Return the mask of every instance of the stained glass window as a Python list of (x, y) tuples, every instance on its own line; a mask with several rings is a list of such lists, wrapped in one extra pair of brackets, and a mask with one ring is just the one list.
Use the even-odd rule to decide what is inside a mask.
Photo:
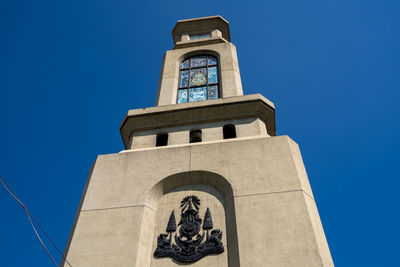
[(190, 40), (195, 40), (199, 39), (210, 38), (211, 36), (211, 34), (209, 33), (203, 33), (205, 34), (190, 35)]
[(201, 101), (209, 99), (215, 99), (219, 98), (219, 88), (218, 65), (218, 61), (214, 56), (202, 55), (188, 58), (181, 62), (180, 67), (179, 81), (177, 99), (177, 103), (183, 103)]
[(216, 58), (212, 57), (208, 57), (208, 64), (209, 66), (216, 65), (217, 65), (217, 61)]
[(197, 88), (192, 88), (190, 89), (189, 98), (189, 102), (193, 102), (207, 100), (207, 87), (195, 87)]
[(180, 82), (179, 87), (181, 88), (186, 87), (188, 86), (189, 76), (189, 70), (184, 70), (180, 72)]
[(207, 69), (205, 68), (200, 68), (198, 69), (191, 69), (190, 74), (190, 86), (198, 86), (202, 85), (207, 84)]
[(207, 65), (207, 61), (205, 56), (201, 56), (197, 57), (192, 57), (191, 60), (191, 67), (193, 68), (198, 67), (202, 67)]
[(185, 60), (181, 63), (180, 67), (181, 69), (185, 69), (189, 68), (189, 59), (186, 60)]
[(217, 99), (218, 97), (218, 85), (211, 85), (213, 86), (209, 86), (208, 91), (208, 99)]
[(188, 89), (180, 89), (182, 90), (178, 90), (178, 98), (177, 102), (180, 103), (187, 103), (188, 101)]
[(217, 68), (216, 66), (212, 67), (209, 67), (208, 70), (208, 80), (210, 84), (218, 83)]

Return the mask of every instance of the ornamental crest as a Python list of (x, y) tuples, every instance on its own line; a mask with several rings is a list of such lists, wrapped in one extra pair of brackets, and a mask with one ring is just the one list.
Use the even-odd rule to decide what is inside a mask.
[(196, 85), (194, 86), (206, 84), (207, 80), (205, 74), (205, 69), (198, 69), (196, 70), (192, 70), (191, 77), (191, 85)]
[[(157, 241), (157, 247), (154, 253), (154, 256), (159, 257), (170, 257), (181, 262), (193, 262), (209, 254), (216, 254), (221, 253), (225, 250), (221, 241), (222, 237), (222, 231), (218, 229), (212, 230), (213, 226), (212, 217), (208, 207), (206, 211), (203, 223), (198, 214), (200, 204), (200, 200), (197, 196), (191, 195), (184, 198), (181, 202), (181, 218), (178, 224), (179, 229), (179, 233), (175, 233), (174, 237), (175, 245), (172, 241), (172, 234), (177, 231), (177, 229), (174, 211), (172, 211), (167, 225), (166, 232), (159, 235)], [(201, 235), (199, 233), (201, 229), (203, 230)]]

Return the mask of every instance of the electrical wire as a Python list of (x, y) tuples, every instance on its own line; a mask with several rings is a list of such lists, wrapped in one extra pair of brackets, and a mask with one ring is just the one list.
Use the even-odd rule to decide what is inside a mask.
[(36, 236), (40, 242), (46, 253), (55, 266), (58, 267), (57, 263), (55, 261), (51, 255), (49, 251), (42, 240), (35, 227), (33, 221), (38, 225), (40, 230), (43, 232), (46, 237), (51, 243), (52, 245), (66, 262), (68, 263), (68, 265), (72, 267), (71, 265), (57, 247), (35, 218), (33, 216), (22, 202), (17, 196), (16, 194), (8, 184), (4, 178), (0, 175), (0, 182), (9, 195), (21, 205), (25, 212), (31, 226)]
[(25, 206), (24, 209), (27, 215), (29, 222), (33, 229), (35, 233), (35, 234), (43, 247), (45, 250), (48, 256), (54, 264), (57, 267), (58, 267), (57, 263), (55, 262), (50, 253), (43, 242), (38, 233), (32, 222), (31, 217), (30, 219), (29, 213), (26, 208)]
[(61, 256), (70, 267), (72, 267), (72, 266), (64, 256), (62, 252), (58, 249), (54, 242), (53, 242), (49, 236), (41, 226), (34, 216), (28, 211), (28, 212), (30, 216), (37, 225), (38, 225), (39, 229), (43, 232), (46, 237), (50, 242), (52, 245), (57, 251), (60, 256), (61, 254)]

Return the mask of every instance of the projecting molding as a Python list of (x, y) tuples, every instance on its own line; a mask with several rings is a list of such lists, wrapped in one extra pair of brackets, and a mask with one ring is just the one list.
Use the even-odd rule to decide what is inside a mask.
[(228, 21), (218, 15), (217, 16), (213, 16), (200, 18), (183, 20), (179, 20), (174, 27), (172, 31), (173, 39), (175, 44), (181, 40), (181, 36), (185, 33), (189, 33), (194, 31), (198, 32), (217, 29), (222, 32), (222, 37), (230, 43), (230, 34), (229, 25)]
[(205, 101), (161, 106), (148, 108), (129, 110), (122, 122), (120, 129), (121, 134), (125, 147), (128, 149), (129, 139), (134, 131), (142, 131), (163, 128), (213, 122), (217, 121), (226, 120), (252, 118), (259, 118), (266, 123), (267, 131), (270, 136), (276, 136), (275, 117), (275, 107), (273, 103), (258, 93), (250, 95), (231, 97)]

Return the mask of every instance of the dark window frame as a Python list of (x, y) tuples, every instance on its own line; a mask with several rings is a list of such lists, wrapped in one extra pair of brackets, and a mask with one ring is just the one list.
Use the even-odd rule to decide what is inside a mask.
[(225, 139), (229, 139), (236, 138), (237, 136), (236, 132), (236, 128), (235, 125), (231, 124), (227, 124), (223, 126), (223, 138)]
[(200, 129), (192, 129), (194, 130), (190, 130), (189, 137), (189, 143), (193, 143), (202, 142), (202, 130)]
[(162, 133), (158, 133), (156, 137), (156, 147), (167, 146), (168, 144), (168, 133), (164, 132), (160, 132)]

